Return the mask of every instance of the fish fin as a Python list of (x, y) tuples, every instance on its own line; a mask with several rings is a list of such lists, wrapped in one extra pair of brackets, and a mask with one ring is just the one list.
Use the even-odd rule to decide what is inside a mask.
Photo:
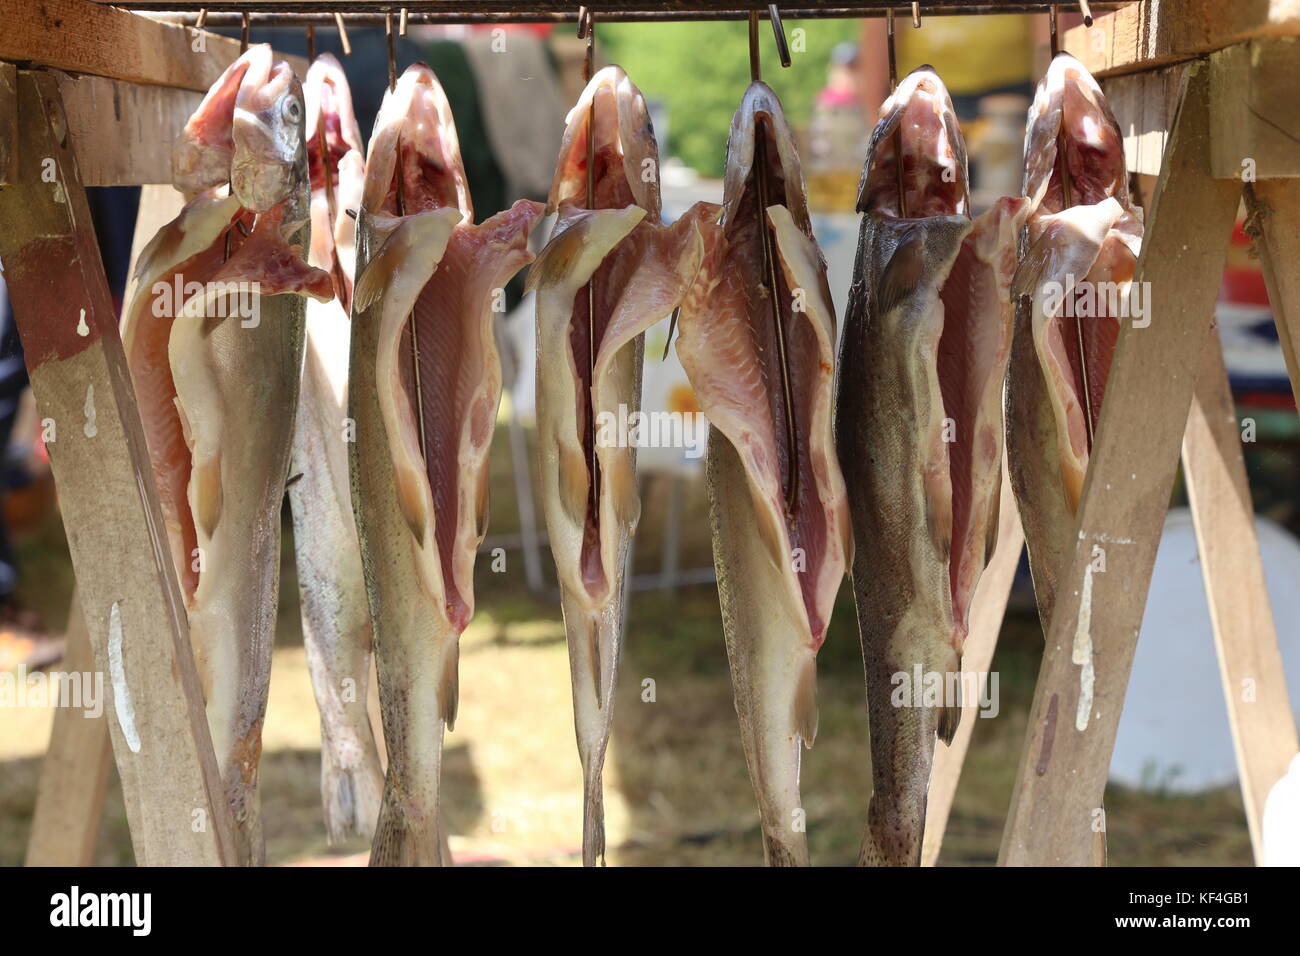
[(588, 784), (584, 796), (583, 851), (584, 866), (604, 866), (606, 849), (604, 821), (602, 768), (598, 767)]
[(191, 475), (192, 506), (196, 523), (206, 538), (211, 538), (220, 518), (223, 502), (223, 494), (220, 473), (220, 452), (208, 460), (195, 463)]
[[(549, 241), (530, 266), (525, 281), (525, 293), (532, 292), (541, 286), (558, 285), (579, 280), (580, 285), (586, 283), (599, 264), (613, 247), (630, 233), (647, 214), (643, 208), (633, 205), (622, 209), (574, 210), (563, 212)], [(594, 256), (589, 262), (590, 272), (576, 268), (582, 256)]]
[[(957, 680), (955, 690), (957, 699), (953, 702), (946, 704), (939, 708), (939, 719), (936, 734), (947, 745), (951, 745), (959, 726), (962, 713), (962, 688), (961, 681)], [(960, 663), (956, 666), (960, 669)]]
[(927, 531), (932, 542), (942, 560), (947, 561), (951, 556), (952, 534), (952, 513), (951, 504), (945, 508), (940, 507), (938, 497), (927, 484), (925, 491), (925, 514)]
[(559, 451), (559, 484), (560, 498), (566, 509), (575, 516), (584, 514), (589, 493), (589, 466), (584, 455), (568, 445), (561, 444)]
[(795, 732), (801, 739), (806, 747), (811, 749), (815, 740), (819, 721), (819, 714), (816, 695), (816, 675), (815, 658), (810, 653), (805, 659), (796, 678), (797, 682), (793, 708), (793, 721)]
[(481, 475), (477, 491), (475, 507), (476, 526), (475, 531), (477, 537), (480, 542), (484, 539), (489, 525), (490, 509), (489, 474), (485, 468)]
[(991, 499), (989, 507), (988, 522), (986, 533), (984, 559), (983, 563), (986, 568), (994, 553), (998, 540), (1000, 520), (1001, 494), (1001, 484), (1004, 479), (1000, 472), (990, 493)]
[(448, 732), (454, 730), (458, 707), (458, 676), (459, 642), (454, 640), (443, 661), (443, 672), (439, 688), (440, 716), (446, 723)]
[(886, 315), (912, 294), (917, 284), (925, 274), (924, 247), (923, 234), (914, 228), (907, 231), (895, 249), (876, 286), (876, 309), (878, 317)]
[[(410, 257), (416, 255), (416, 267), (432, 275), (443, 255), (453, 230), (461, 219), (461, 212), (453, 206), (407, 216), (389, 233), (367, 262), (365, 268), (355, 281), (352, 296), (352, 315), (361, 314), (379, 300), (400, 268), (411, 266)], [(426, 275), (420, 287), (428, 280)]]
[(403, 467), (394, 469), (394, 481), (399, 507), (408, 527), (416, 539), (417, 545), (422, 548), (424, 544), (427, 519), (426, 499), (422, 477)]
[(602, 684), (600, 638), (600, 628), (598, 619), (593, 618), (588, 621), (589, 625), (586, 636), (589, 646), (589, 654), (588, 658), (591, 666), (593, 683), (597, 708), (601, 709), (602, 693)]

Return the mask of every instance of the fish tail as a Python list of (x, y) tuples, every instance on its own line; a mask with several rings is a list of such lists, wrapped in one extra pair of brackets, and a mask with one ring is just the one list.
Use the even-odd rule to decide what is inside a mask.
[(369, 864), (373, 867), (442, 866), (453, 864), (446, 847), (446, 833), (437, 810), (430, 814), (414, 814), (406, 811), (398, 794), (399, 788), (390, 772), (385, 788), (373, 839)]
[(865, 867), (920, 867), (922, 852), (926, 802), (924, 792), (920, 797), (919, 808), (909, 809), (879, 798), (877, 794), (872, 795), (868, 812), (868, 822), (860, 852), (858, 865)]
[(321, 791), (328, 842), (333, 847), (353, 836), (372, 837), (382, 801), (384, 781), (373, 742), (359, 766), (343, 766), (333, 749), (328, 743), (322, 747)]
[[(612, 726), (613, 697), (622, 638), (622, 601), (616, 598), (599, 610), (591, 610), (583, 598), (562, 587), (562, 601), (569, 651), (576, 733), (584, 780), (584, 807), (583, 852), (584, 865), (595, 866), (598, 859), (603, 863), (605, 850), (603, 783), (603, 765)], [(615, 584), (615, 593), (622, 593), (620, 581)]]
[(605, 865), (605, 844), (603, 782), (603, 761), (589, 771), (584, 769), (585, 779), (583, 841), (583, 865), (589, 867)]

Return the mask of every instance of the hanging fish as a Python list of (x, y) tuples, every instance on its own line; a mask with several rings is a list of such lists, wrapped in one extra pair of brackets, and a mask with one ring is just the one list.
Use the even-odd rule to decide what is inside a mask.
[(160, 230), (142, 254), (136, 270), (137, 291), (123, 318), (123, 338), (172, 553), (184, 596), (213, 744), (235, 822), (239, 863), (264, 863), (257, 781), (277, 606), (280, 560), (280, 510), (286, 484), (303, 349), (304, 296), (327, 301), (333, 294), (330, 276), (302, 259), (309, 237), (309, 181), (304, 139), (302, 90), (287, 63), (275, 62), (269, 45), (255, 45), (223, 72), (189, 121), (174, 153), (175, 183), (190, 199), (178, 217)]
[(1143, 232), (1142, 210), (1131, 203), (1121, 131), (1098, 84), (1078, 60), (1058, 53), (1039, 85), (1029, 113), (1024, 191), (1030, 211), (1025, 239), (1026, 252), (1014, 279), (1014, 300), (1027, 300), (1027, 307), (1018, 310), (1007, 389), (1007, 442), (1009, 470), (1024, 526), (1040, 619), (1047, 628), (1054, 606), (1056, 577), (1073, 549), (1075, 519), (1122, 316), (1129, 314), (1131, 288)]
[(605, 858), (602, 769), (610, 733), (623, 627), (626, 554), (640, 515), (634, 448), (603, 429), (602, 421), (625, 421), (640, 409), (644, 331), (676, 308), (698, 269), (702, 252), (693, 212), (671, 226), (661, 225), (657, 148), (644, 98), (621, 69), (611, 65), (594, 74), (569, 116), (547, 208), (559, 213), (552, 236), (529, 275), (529, 287), (537, 292), (537, 410), (545, 518), (560, 585), (570, 661), (577, 740), (584, 778), (583, 859), (590, 866)]
[(348, 466), (347, 384), (356, 221), (347, 212), (360, 206), (364, 167), (361, 139), (346, 78), (336, 58), (324, 53), (311, 65), (304, 85), (307, 148), (311, 177), (312, 242), (307, 261), (331, 275), (334, 301), (306, 303), (306, 343), (291, 470), (296, 479), (289, 485), (304, 642), (313, 689), (321, 717), (321, 788), (326, 828), (330, 843), (336, 844), (355, 834), (370, 838), (378, 816), (384, 777), (367, 707), (371, 661), (371, 633), (359, 545), (352, 508)]
[(721, 217), (699, 215), (705, 260), (681, 310), (677, 352), (711, 427), (706, 464), (715, 563), (727, 649), (744, 751), (758, 801), (767, 863), (778, 867), (809, 864), (799, 786), (801, 747), (813, 745), (817, 727), (815, 661), (851, 551), (845, 489), (832, 444), (831, 415), (835, 320), (823, 257), (812, 236), (799, 160), (779, 100), (768, 86), (756, 81), (748, 89), (730, 127)]
[(457, 708), (459, 637), (474, 613), (473, 564), (487, 527), (488, 454), (503, 382), (492, 322), (507, 281), (532, 259), (527, 238), (542, 212), (542, 204), (524, 201), (476, 225), (449, 103), (434, 73), (422, 63), (409, 67), (384, 98), (370, 143), (357, 228), (357, 279), (353, 298), (349, 409), (357, 429), (350, 453), (352, 488), (375, 645), (388, 766), (382, 805), (372, 847), (371, 865), (449, 865), (439, 813), (439, 785), (443, 732), (453, 726)]
[(971, 222), (965, 148), (947, 91), (934, 70), (923, 66), (907, 76), (884, 104), (872, 137), (857, 201), (863, 218), (841, 349), (836, 411), (837, 449), (847, 485), (856, 546), (852, 577), (865, 665), (874, 783), (860, 863), (872, 865), (919, 865), (935, 736), (951, 743), (961, 713), (957, 682), (973, 593), (995, 545), (1002, 458), (1002, 391), (1013, 330), (1008, 294), (1016, 264), (1016, 240), (1027, 210), (1024, 199), (1004, 198)]

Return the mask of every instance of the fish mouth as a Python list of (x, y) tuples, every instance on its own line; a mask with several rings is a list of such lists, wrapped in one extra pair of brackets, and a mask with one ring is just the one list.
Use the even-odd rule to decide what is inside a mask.
[(303, 86), (306, 121), (305, 126), (312, 190), (324, 189), (327, 168), (333, 174), (343, 157), (351, 150), (362, 151), (362, 140), (353, 108), (350, 87), (340, 64), (331, 54), (325, 53), (318, 56), (310, 68)]
[(407, 68), (392, 89), (385, 93), (367, 158), (363, 202), (367, 211), (393, 217), (452, 207), (460, 209), (466, 222), (473, 221), (473, 210), (450, 104), (433, 70), (419, 62)]
[(966, 150), (949, 94), (941, 79), (930, 66), (921, 66), (907, 75), (881, 107), (879, 119), (872, 136), (864, 175), (859, 188), (857, 211), (893, 218), (922, 218), (969, 213), (969, 189)]
[(1023, 194), (1030, 198), (1034, 214), (1056, 213), (1075, 205), (1093, 205), (1113, 196), (1126, 206), (1129, 201), (1128, 177), (1120, 128), (1096, 80), (1078, 60), (1062, 51), (1055, 56), (1039, 85), (1029, 111), (1025, 142), (1026, 167)]

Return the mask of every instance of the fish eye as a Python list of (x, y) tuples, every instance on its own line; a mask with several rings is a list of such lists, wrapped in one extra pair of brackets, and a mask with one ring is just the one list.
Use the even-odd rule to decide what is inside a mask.
[(299, 119), (301, 112), (301, 105), (297, 99), (291, 98), (286, 100), (283, 112), (285, 117), (290, 120), (295, 121)]

